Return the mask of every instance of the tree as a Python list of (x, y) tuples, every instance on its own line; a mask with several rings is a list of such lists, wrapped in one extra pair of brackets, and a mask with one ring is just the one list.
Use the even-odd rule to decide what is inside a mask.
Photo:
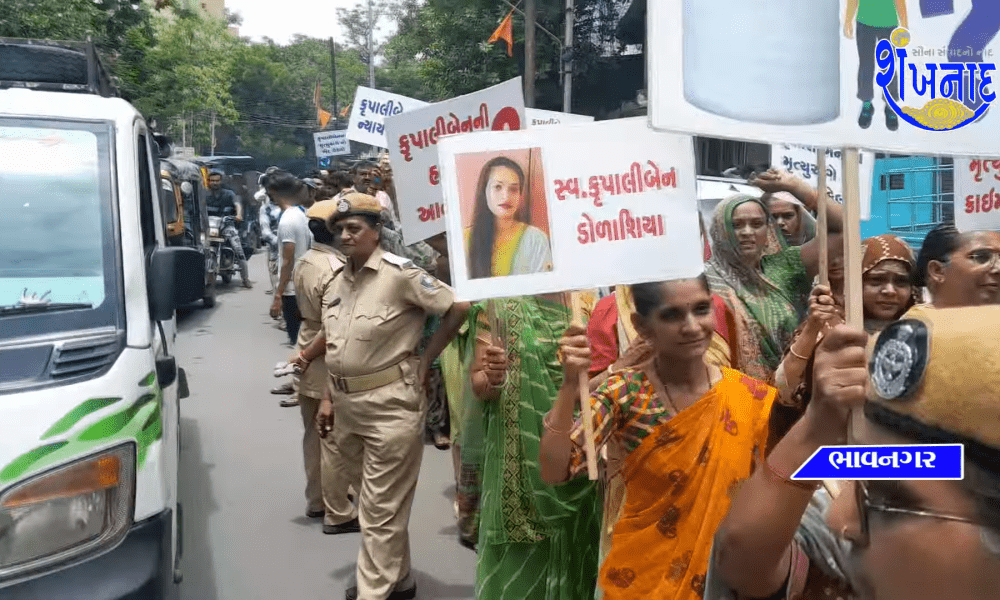
[(371, 69), (383, 51), (387, 42), (378, 35), (380, 22), (384, 19), (395, 20), (398, 16), (401, 6), (398, 0), (363, 0), (350, 9), (336, 8), (338, 20), (345, 33), (345, 38), (349, 47), (357, 51), (363, 64)]
[(206, 19), (188, 13), (170, 18), (159, 16), (155, 19), (157, 44), (146, 53), (148, 79), (144, 85), (143, 96), (134, 101), (135, 106), (148, 118), (154, 117), (162, 124), (166, 124), (168, 132), (179, 140), (186, 135), (198, 144), (205, 145), (210, 142), (212, 123), (219, 124), (234, 123), (239, 117), (230, 92), (236, 53), (241, 42), (228, 33), (226, 24), (220, 20)]

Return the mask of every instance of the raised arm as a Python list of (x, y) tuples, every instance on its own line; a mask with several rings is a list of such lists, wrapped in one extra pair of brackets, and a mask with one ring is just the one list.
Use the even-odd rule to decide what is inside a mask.
[[(769, 193), (784, 191), (790, 193), (811, 211), (815, 214), (818, 209), (819, 193), (817, 189), (804, 180), (786, 171), (772, 169), (750, 180), (750, 184), (755, 186)], [(828, 233), (839, 233), (843, 231), (843, 207), (835, 201), (827, 202), (828, 217)]]
[(815, 364), (814, 395), (805, 413), (740, 489), (716, 535), (716, 567), (727, 586), (743, 597), (767, 598), (781, 589), (789, 576), (791, 548), (796, 530), (819, 482), (794, 482), (787, 478), (821, 446), (845, 444), (850, 411), (863, 405), (867, 378), (865, 366), (866, 333), (839, 325), (825, 337), (817, 353)]

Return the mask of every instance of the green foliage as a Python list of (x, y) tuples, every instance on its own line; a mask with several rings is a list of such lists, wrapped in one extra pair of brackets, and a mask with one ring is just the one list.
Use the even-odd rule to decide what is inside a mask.
[(141, 97), (134, 99), (135, 106), (148, 118), (155, 118), (170, 133), (178, 137), (184, 127), (180, 123), (190, 115), (209, 115), (209, 119), (203, 119), (190, 134), (196, 142), (203, 143), (211, 139), (210, 115), (215, 115), (217, 123), (234, 123), (239, 117), (230, 90), (238, 50), (241, 42), (229, 34), (224, 22), (188, 15), (171, 17), (157, 16), (155, 22), (157, 44), (146, 52), (145, 67), (147, 78), (144, 82)]
[[(524, 20), (517, 12), (514, 18), (515, 56), (507, 56), (505, 43), (485, 43), (510, 8), (495, 0), (376, 0), (373, 4), (373, 56), (369, 57), (368, 40), (370, 25), (367, 1), (337, 13), (344, 34), (336, 48), (336, 87), (334, 91), (329, 41), (297, 35), (286, 47), (269, 40), (259, 44), (232, 36), (226, 25), (240, 22), (237, 14), (227, 14), (227, 20), (207, 19), (177, 0), (0, 0), (0, 36), (96, 41), (118, 79), (123, 96), (173, 138), (208, 152), (214, 116), (219, 151), (252, 155), (273, 162), (306, 158), (312, 151), (312, 133), (317, 127), (313, 95), (317, 81), (322, 86), (321, 106), (328, 111), (343, 110), (353, 99), (357, 85), (368, 85), (368, 63), (374, 59), (376, 88), (427, 101), (437, 101), (476, 91), (522, 74)], [(600, 86), (597, 66), (623, 49), (614, 36), (615, 24), (630, 0), (576, 0), (574, 67), (576, 85)], [(559, 42), (540, 29), (536, 32), (538, 107), (558, 108), (561, 102), (559, 87), (561, 62)], [(562, 39), (565, 0), (538, 0), (538, 25)], [(398, 31), (390, 37), (380, 33), (387, 22), (395, 22)], [(343, 118), (329, 125), (344, 127)]]
[(386, 61), (400, 71), (405, 61), (411, 61), (433, 99), (440, 100), (482, 89), (517, 76), (519, 72), (517, 63), (507, 55), (503, 44), (489, 45), (485, 42), (507, 12), (500, 4), (486, 0), (430, 0), (424, 4), (413, 1), (407, 2), (399, 20), (399, 32), (386, 48)]

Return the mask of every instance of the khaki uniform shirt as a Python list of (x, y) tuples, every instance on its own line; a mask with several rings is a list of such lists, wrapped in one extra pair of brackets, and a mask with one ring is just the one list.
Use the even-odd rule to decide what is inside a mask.
[[(326, 291), (337, 273), (344, 265), (344, 256), (331, 246), (314, 242), (309, 250), (296, 263), (293, 275), (298, 305), (302, 318), (297, 341), (297, 348), (301, 353), (322, 330), (323, 299)], [(322, 360), (316, 360), (311, 363), (303, 374), (297, 378), (299, 393), (307, 397), (323, 399), (328, 379), (328, 373)]]
[(370, 374), (390, 367), (413, 355), (421, 339), (427, 314), (444, 315), (454, 303), (454, 295), (451, 289), (408, 260), (377, 248), (362, 268), (355, 272), (348, 263), (327, 289), (324, 299), (323, 323), (326, 334), (326, 363), (330, 374), (350, 377)]

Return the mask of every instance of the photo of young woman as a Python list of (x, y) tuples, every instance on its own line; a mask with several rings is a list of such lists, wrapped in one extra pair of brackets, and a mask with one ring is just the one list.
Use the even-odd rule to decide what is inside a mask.
[[(545, 203), (544, 178), (541, 171), (540, 148), (465, 155), (456, 158), (461, 194), (461, 207), (465, 233), (465, 244), (469, 279), (475, 279), (539, 273), (553, 270), (552, 255), (548, 232), (548, 219)], [(470, 186), (475, 176), (475, 188)]]

